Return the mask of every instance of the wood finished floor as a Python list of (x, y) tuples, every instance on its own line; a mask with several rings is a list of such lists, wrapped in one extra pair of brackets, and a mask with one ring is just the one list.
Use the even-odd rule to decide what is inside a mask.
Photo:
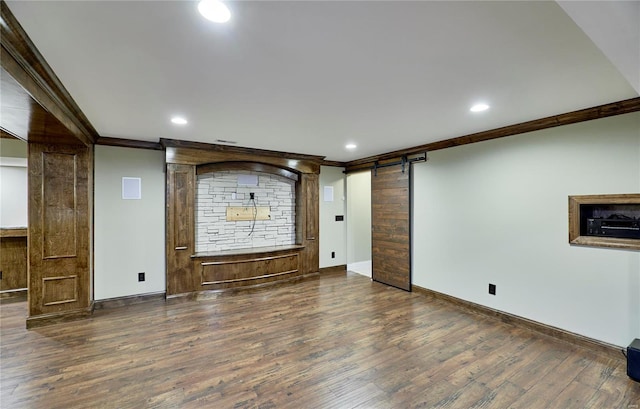
[(435, 408), (640, 408), (640, 384), (628, 379), (624, 359), (613, 359), (495, 319), (461, 311), (445, 302), (372, 283), (368, 278), (351, 273), (325, 275), (292, 284), (283, 284), (202, 300), (173, 303), (156, 302), (96, 311), (91, 319), (25, 330), (26, 302), (0, 305), (0, 406), (4, 408)]

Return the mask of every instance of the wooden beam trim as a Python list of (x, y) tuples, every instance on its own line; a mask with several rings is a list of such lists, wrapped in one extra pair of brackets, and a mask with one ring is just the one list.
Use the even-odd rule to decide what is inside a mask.
[(49, 114), (56, 120), (66, 129), (73, 140), (88, 146), (93, 143), (76, 125), (69, 116), (65, 114), (56, 101), (54, 97), (45, 91), (38, 80), (32, 77), (5, 47), (4, 42), (0, 48), (0, 60), (2, 68), (2, 74), (12, 77), (15, 82), (20, 85), (32, 100), (44, 111)]
[(214, 163), (225, 162), (257, 162), (271, 165), (301, 174), (318, 174), (320, 171), (320, 166), (318, 162), (274, 156), (268, 156), (248, 153), (230, 152), (225, 152), (192, 148), (185, 148), (165, 146), (165, 162), (168, 163), (198, 166)]
[(27, 227), (16, 227), (14, 228), (0, 228), (0, 237), (3, 238), (8, 238), (27, 237), (28, 235), (28, 231)]
[(414, 147), (351, 161), (346, 164), (346, 172), (349, 172), (369, 167), (375, 162), (400, 157), (404, 155), (410, 155), (490, 140), (520, 134), (566, 125), (640, 111), (640, 97), (611, 103), (543, 118), (503, 127), (430, 143)]
[(12, 132), (2, 127), (0, 127), (0, 138), (7, 139), (14, 139), (24, 141), (26, 142), (26, 140), (22, 139)]
[(505, 323), (512, 325), (529, 329), (574, 345), (587, 348), (599, 353), (603, 353), (611, 358), (622, 359), (622, 347), (610, 344), (591, 338), (555, 327), (485, 306), (442, 293), (421, 287), (414, 284), (412, 288), (414, 292), (427, 297), (431, 297), (446, 302), (473, 313), (492, 318), (496, 318)]
[(284, 177), (297, 182), (299, 179), (299, 174), (283, 168), (273, 165), (256, 162), (242, 162), (235, 161), (231, 162), (219, 162), (201, 165), (196, 165), (196, 175), (198, 175), (221, 171), (242, 171), (240, 170), (266, 173)]
[(141, 149), (157, 150), (161, 151), (165, 149), (159, 142), (155, 142), (143, 141), (121, 138), (116, 138), (99, 136), (96, 141), (96, 145), (108, 146), (123, 147)]
[(344, 162), (327, 160), (323, 160), (321, 164), (321, 166), (339, 167), (343, 168), (347, 166), (348, 162)]
[(322, 163), (324, 159), (324, 156), (309, 155), (304, 154), (267, 150), (225, 145), (186, 141), (161, 138), (160, 143), (163, 147), (184, 148), (188, 148), (226, 153), (233, 153), (260, 156), (264, 156), (289, 159), (308, 161), (318, 165)]
[[(72, 131), (79, 140), (86, 145), (92, 145), (99, 136), (97, 132), (38, 50), (27, 34), (13, 15), (5, 1), (0, 1), (1, 18), (4, 24), (0, 24), (1, 29), (0, 42), (4, 51), (11, 56), (15, 66), (5, 55), (2, 59), (2, 66), (31, 94), (34, 99)], [(30, 78), (32, 83), (24, 84), (26, 77)], [(22, 74), (16, 72), (19, 65)], [(39, 97), (46, 96), (48, 100)], [(71, 129), (71, 124), (75, 129)]]

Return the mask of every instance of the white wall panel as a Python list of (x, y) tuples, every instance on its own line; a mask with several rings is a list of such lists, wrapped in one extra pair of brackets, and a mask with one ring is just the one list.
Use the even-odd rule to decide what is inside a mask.
[[(431, 152), (427, 163), (415, 165), (414, 184), (413, 282), (417, 285), (620, 346), (626, 346), (633, 338), (640, 337), (640, 252), (636, 251), (572, 246), (568, 244), (568, 195), (640, 193), (640, 112), (469, 145)], [(488, 283), (497, 284), (497, 295), (488, 295)]]
[[(164, 152), (160, 151), (104, 146), (97, 145), (95, 149), (95, 241), (95, 262), (94, 283), (95, 299), (98, 300), (165, 291), (165, 189)], [(122, 200), (122, 177), (131, 177), (141, 178), (141, 200)], [(145, 282), (138, 282), (138, 272), (145, 272)]]

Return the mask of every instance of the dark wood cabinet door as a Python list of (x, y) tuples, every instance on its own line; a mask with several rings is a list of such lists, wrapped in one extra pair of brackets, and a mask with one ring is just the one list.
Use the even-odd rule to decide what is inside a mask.
[(373, 280), (411, 292), (411, 271), (410, 214), (410, 166), (406, 166), (404, 173), (401, 165), (372, 169), (371, 185), (372, 221), (372, 276)]

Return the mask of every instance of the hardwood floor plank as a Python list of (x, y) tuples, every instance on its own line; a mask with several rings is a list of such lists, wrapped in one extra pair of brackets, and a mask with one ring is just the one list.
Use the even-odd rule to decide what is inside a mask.
[(489, 396), (480, 400), (472, 405), (473, 408), (508, 408), (511, 404), (522, 396), (527, 391), (508, 381), (505, 381), (495, 388), (489, 388), (493, 391)]
[(632, 408), (640, 399), (640, 384), (627, 378), (624, 359), (617, 360), (492, 318), (476, 315), (443, 301), (388, 287), (354, 273), (321, 275), (299, 282), (225, 293), (211, 293), (201, 299), (146, 303), (99, 310), (90, 319), (25, 330), (26, 302), (0, 304), (0, 408), (69, 409), (82, 408), (349, 408), (473, 408), (539, 407)]
[(595, 409), (608, 407), (617, 408), (630, 408), (635, 409), (640, 408), (640, 383), (633, 381), (626, 376), (626, 364), (622, 361), (614, 367), (609, 376), (602, 384), (586, 407)]
[(585, 408), (587, 404), (596, 393), (596, 389), (587, 386), (578, 382), (572, 382), (552, 401), (560, 407), (568, 409), (580, 409)]

